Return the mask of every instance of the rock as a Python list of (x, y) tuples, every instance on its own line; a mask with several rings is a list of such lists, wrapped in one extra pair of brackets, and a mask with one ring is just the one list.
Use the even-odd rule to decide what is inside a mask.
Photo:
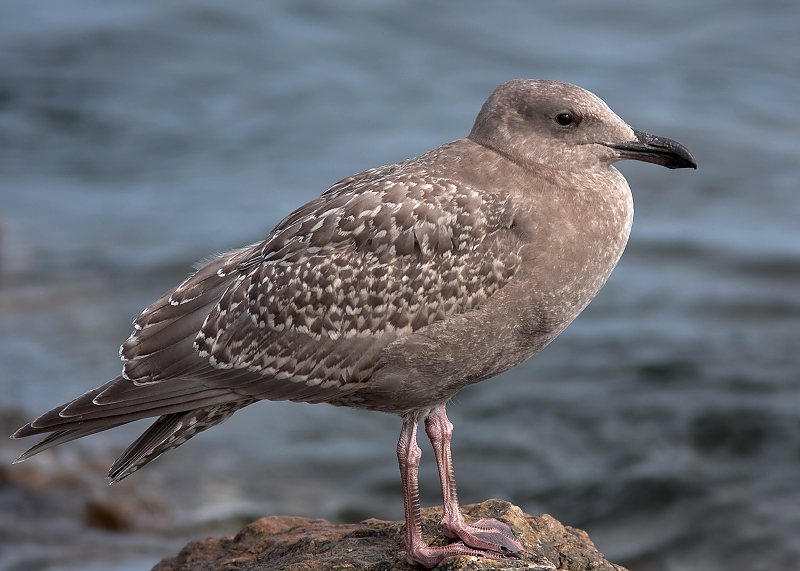
[[(268, 571), (276, 570), (295, 571), (384, 571), (421, 569), (407, 564), (401, 544), (405, 523), (370, 519), (357, 524), (332, 524), (325, 520), (286, 516), (273, 516), (258, 520), (246, 526), (234, 537), (212, 538), (191, 542), (175, 557), (162, 560), (152, 571)], [(520, 508), (498, 499), (463, 507), (468, 519), (497, 518), (509, 524), (526, 549), (518, 557), (500, 561), (471, 557), (454, 557), (445, 560), (435, 568), (440, 571), (518, 569), (586, 571), (626, 571), (623, 567), (609, 563), (595, 547), (584, 531), (563, 525), (549, 515), (533, 517), (523, 513)], [(441, 538), (433, 543), (444, 543), (439, 526), (440, 508), (422, 509), (423, 532), (427, 538)]]

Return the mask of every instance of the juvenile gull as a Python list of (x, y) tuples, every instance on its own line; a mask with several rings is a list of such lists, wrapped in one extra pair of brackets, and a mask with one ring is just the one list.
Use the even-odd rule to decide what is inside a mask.
[[(459, 509), (450, 454), (451, 427), (444, 406), (463, 387), (490, 378), (526, 360), (551, 342), (587, 305), (605, 283), (625, 248), (632, 222), (632, 200), (628, 184), (611, 163), (628, 158), (675, 168), (697, 167), (689, 151), (677, 142), (633, 130), (592, 93), (570, 84), (539, 80), (513, 80), (499, 86), (484, 104), (468, 137), (448, 143), (413, 159), (347, 177), (287, 217), (261, 243), (217, 257), (149, 307), (134, 322), (134, 332), (121, 347), (122, 375), (43, 415), (14, 433), (14, 438), (51, 433), (17, 460), (21, 461), (55, 445), (147, 417), (160, 417), (114, 462), (107, 477), (116, 482), (200, 432), (228, 419), (234, 412), (261, 399), (326, 403), (398, 414), (403, 420), (397, 450), (404, 492), (407, 561), (429, 567), (452, 555), (502, 558), (523, 548), (505, 523), (486, 519), (467, 524)], [(435, 454), (442, 485), (444, 535), (460, 540), (441, 547), (428, 547), (421, 535), (417, 475), (421, 452), (416, 441), (417, 424), (423, 420)]]

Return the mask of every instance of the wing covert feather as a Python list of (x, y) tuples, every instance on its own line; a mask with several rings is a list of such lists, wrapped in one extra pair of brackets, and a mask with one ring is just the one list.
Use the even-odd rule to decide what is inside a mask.
[[(501, 240), (511, 239), (512, 207), (508, 199), (493, 201), (493, 195), (456, 185), (445, 179), (406, 177), (401, 174), (382, 178), (378, 185), (366, 183), (373, 177), (368, 170), (363, 179), (349, 178), (330, 189), (325, 195), (289, 216), (260, 247), (259, 261), (249, 255), (248, 262), (207, 316), (194, 345), (216, 368), (258, 370), (266, 378), (284, 379), (319, 390), (366, 382), (379, 364), (380, 351), (394, 340), (451, 316), (476, 308), (511, 279), (521, 263), (518, 249), (501, 247)], [(267, 381), (259, 392), (246, 391), (262, 398), (273, 398)]]

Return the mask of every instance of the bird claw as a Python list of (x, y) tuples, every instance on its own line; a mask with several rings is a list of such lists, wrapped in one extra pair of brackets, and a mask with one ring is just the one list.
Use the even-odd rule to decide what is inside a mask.
[(461, 527), (450, 527), (445, 525), (444, 533), (449, 537), (459, 537), (466, 545), (476, 549), (486, 550), (506, 554), (518, 552), (524, 549), (523, 545), (514, 538), (513, 532), (507, 524), (495, 519), (482, 519), (470, 524), (465, 524)]
[(473, 548), (467, 545), (462, 541), (458, 541), (444, 546), (438, 546), (434, 547), (423, 545), (414, 548), (406, 550), (406, 560), (413, 565), (421, 565), (427, 568), (433, 568), (446, 558), (456, 556), (471, 556), (495, 560), (518, 559), (519, 557), (513, 554), (507, 553), (498, 553), (491, 551), (485, 551)]

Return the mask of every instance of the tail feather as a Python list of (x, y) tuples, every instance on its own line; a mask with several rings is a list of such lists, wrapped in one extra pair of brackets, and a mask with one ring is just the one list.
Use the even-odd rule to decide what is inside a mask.
[(163, 415), (155, 422), (132, 444), (123, 453), (112, 465), (107, 476), (113, 483), (117, 482), (128, 476), (166, 452), (181, 445), (197, 434), (225, 421), (238, 410), (253, 403), (256, 399), (251, 399), (218, 405), (190, 411)]
[(53, 432), (40, 442), (28, 450), (13, 462), (14, 464), (19, 463), (45, 450), (73, 440), (119, 426), (126, 423), (122, 423), (99, 427), (81, 429), (63, 430)]
[(243, 398), (239, 395), (228, 392), (192, 400), (161, 405), (154, 403), (147, 408), (139, 407), (132, 410), (122, 411), (116, 411), (113, 415), (87, 419), (76, 418), (70, 419), (63, 419), (62, 423), (54, 419), (45, 426), (35, 425), (36, 421), (20, 428), (11, 438), (17, 439), (33, 435), (51, 432), (70, 432), (79, 431), (85, 434), (91, 434), (113, 428), (140, 419), (171, 414), (204, 409), (229, 404), (233, 405), (242, 402)]

